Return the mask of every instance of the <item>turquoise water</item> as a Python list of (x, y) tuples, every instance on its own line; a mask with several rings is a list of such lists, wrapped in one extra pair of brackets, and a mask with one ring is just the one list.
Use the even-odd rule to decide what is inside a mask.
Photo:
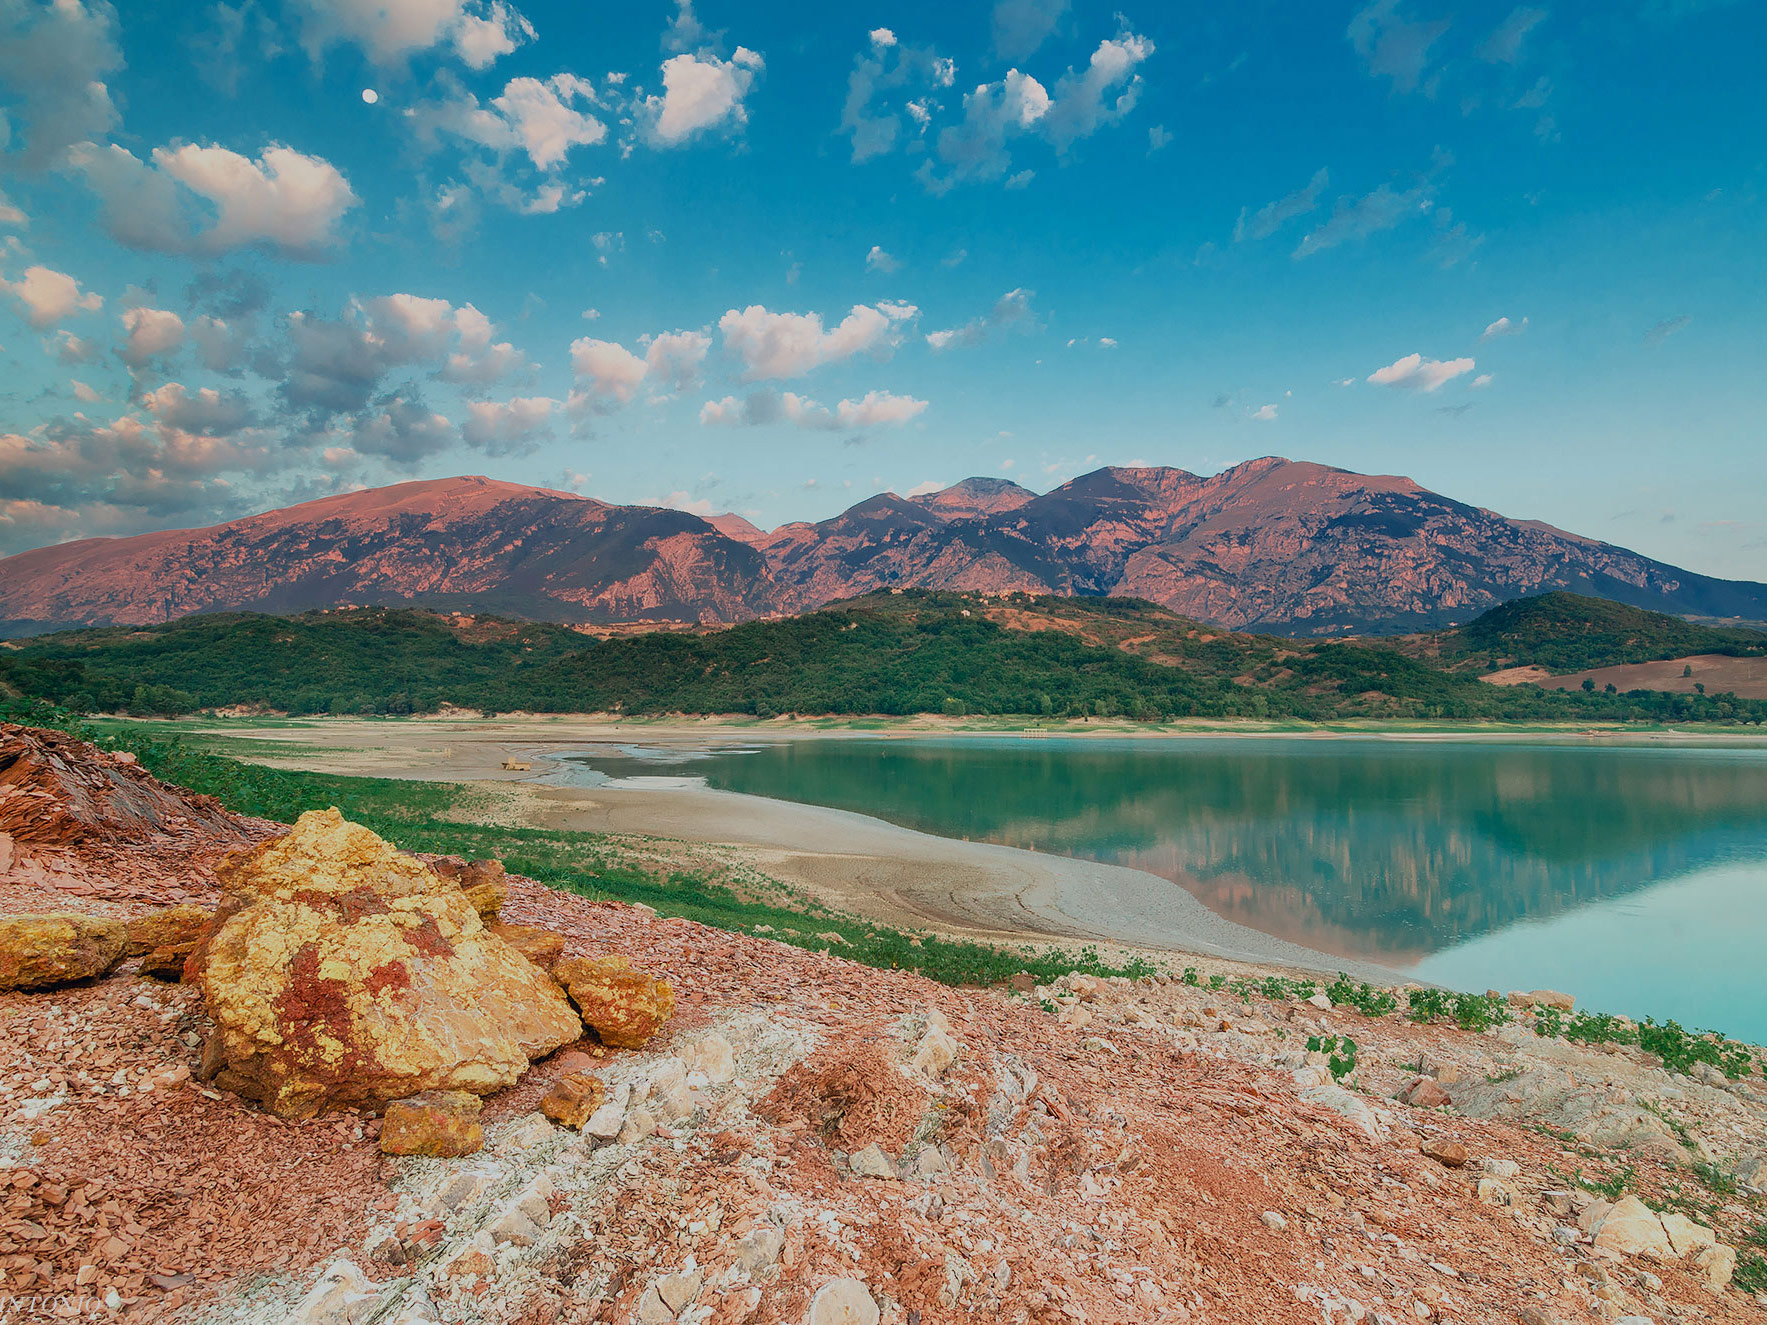
[(688, 757), (633, 748), (587, 759), (599, 773), (689, 773), (721, 789), (854, 810), (924, 831), (1133, 866), (1174, 881), (1224, 917), (1335, 955), (1373, 960), (1458, 989), (1557, 987), (1577, 994), (1582, 1006), (1667, 1018), (1767, 1042), (1767, 748), (1651, 748), (1601, 743), (1411, 742), (1373, 739), (1163, 738), (1145, 740), (962, 738), (784, 742)]

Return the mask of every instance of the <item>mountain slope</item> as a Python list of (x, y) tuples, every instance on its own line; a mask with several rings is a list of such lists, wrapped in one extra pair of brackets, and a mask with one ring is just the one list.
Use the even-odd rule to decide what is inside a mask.
[(1515, 597), (1557, 588), (1576, 590), (1662, 611), (1722, 617), (1757, 617), (1767, 605), (1767, 585), (1711, 579), (1535, 522), (1517, 521), (1429, 492), (1407, 478), (1360, 475), (1316, 464), (1265, 457), (1205, 478), (1168, 468), (1106, 468), (1006, 510), (932, 521), (939, 494), (911, 503), (881, 497), (819, 524), (784, 526), (764, 541), (783, 610), (800, 611), (840, 595), (902, 585), (1144, 597), (1193, 618), (1231, 627), (1305, 636), (1429, 629), (1453, 624)]
[(1040, 496), (1005, 480), (976, 478), (913, 499), (883, 492), (829, 519), (761, 531), (734, 514), (703, 519), (677, 510), (605, 504), (569, 494), (469, 477), (413, 483), (326, 499), (214, 527), (42, 548), (0, 562), (0, 633), (23, 634), (70, 625), (159, 622), (196, 612), (247, 609), (280, 613), (344, 605), (418, 605), (576, 622), (645, 621), (724, 623), (803, 611), (871, 592), (898, 587), (1143, 598), (1215, 625), (1302, 637), (1429, 630), (1453, 625), (1515, 598), (1562, 589), (1662, 612), (1711, 618), (1767, 619), (1767, 585), (1700, 576), (1597, 541), (1457, 502), (1400, 477), (1361, 475), (1317, 464), (1264, 457), (1207, 478), (1164, 467), (1098, 469)]
[(243, 609), (282, 613), (345, 605), (420, 604), (465, 610), (493, 609), (532, 618), (571, 621), (745, 619), (767, 610), (766, 563), (753, 549), (719, 533), (696, 516), (669, 509), (614, 506), (569, 494), (475, 477), (409, 483), (332, 497), (200, 530), (94, 540), (35, 550), (0, 562), (0, 619), (14, 634), (70, 625), (160, 622), (197, 612)]

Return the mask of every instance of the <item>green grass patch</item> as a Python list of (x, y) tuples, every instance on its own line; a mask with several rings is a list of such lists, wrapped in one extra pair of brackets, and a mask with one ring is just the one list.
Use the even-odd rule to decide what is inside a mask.
[[(903, 932), (837, 912), (772, 881), (766, 897), (751, 896), (696, 872), (657, 872), (634, 860), (630, 852), (600, 834), (502, 826), (466, 820), (494, 806), (493, 794), (463, 785), (327, 774), (271, 768), (197, 750), (180, 741), (122, 729), (106, 733), (76, 729), (107, 749), (130, 749), (147, 770), (163, 780), (216, 798), (235, 812), (290, 823), (304, 811), (333, 807), (404, 849), (502, 860), (508, 870), (589, 899), (645, 903), (664, 915), (681, 917), (721, 929), (749, 933), (771, 926), (773, 938), (809, 950), (831, 951), (873, 967), (914, 971), (948, 985), (996, 985), (1025, 970), (1045, 984), (1075, 970), (1101, 976), (1147, 977), (1156, 969), (1146, 961), (1109, 962), (1090, 946), (1077, 952), (1029, 946), (1003, 947)], [(38, 711), (29, 715), (40, 725), (58, 715)]]

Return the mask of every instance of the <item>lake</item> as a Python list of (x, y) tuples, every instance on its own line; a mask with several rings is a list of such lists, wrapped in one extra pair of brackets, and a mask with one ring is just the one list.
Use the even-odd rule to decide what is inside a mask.
[(1147, 739), (964, 737), (788, 741), (693, 753), (626, 747), (584, 761), (611, 778), (665, 772), (702, 778), (714, 788), (858, 811), (923, 831), (1132, 866), (1173, 881), (1224, 917), (1327, 953), (1374, 961), (1456, 989), (1557, 987), (1577, 994), (1580, 1006), (1665, 1018), (1767, 1042), (1767, 1004), (1759, 971), (1767, 954), (1767, 748), (1667, 748), (1613, 743), (1215, 737)]

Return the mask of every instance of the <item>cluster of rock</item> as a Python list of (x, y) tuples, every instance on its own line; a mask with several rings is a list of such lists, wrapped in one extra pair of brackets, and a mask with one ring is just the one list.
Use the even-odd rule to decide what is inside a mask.
[[(1084, 1044), (1107, 1046), (1097, 1033), (1117, 1025), (1159, 1031), (1183, 1046), (1288, 1069), (1301, 1099), (1340, 1114), (1374, 1140), (1401, 1139), (1447, 1170), (1465, 1172), (1473, 1198), (1537, 1227), (1555, 1246), (1587, 1245), (1598, 1258), (1685, 1265), (1716, 1293), (1730, 1285), (1738, 1263), (1737, 1248), (1725, 1243), (1714, 1229), (1674, 1211), (1656, 1212), (1635, 1194), (1603, 1201), (1581, 1186), (1528, 1191), (1513, 1160), (1474, 1155), (1465, 1144), (1441, 1133), (1421, 1135), (1408, 1125), (1429, 1116), (1497, 1119), (1548, 1125), (1591, 1146), (1685, 1170), (1698, 1158), (1751, 1190), (1767, 1190), (1767, 1157), (1750, 1153), (1726, 1164), (1721, 1152), (1676, 1134), (1659, 1103), (1618, 1088), (1619, 1073), (1649, 1074), (1613, 1054), (1596, 1055), (1511, 1024), (1489, 1034), (1519, 1062), (1504, 1071), (1468, 1071), (1436, 1048), (1421, 1050), (1398, 1085), (1374, 1092), (1364, 1080), (1352, 1091), (1337, 1083), (1325, 1052), (1278, 1049), (1272, 1008), (1254, 1016), (1249, 1002), (1219, 991), (1178, 986), (1161, 977), (1180, 1004), (1168, 1021), (1151, 1010), (1144, 990), (1131, 981), (1071, 973), (1048, 985), (1025, 987), (1063, 1026), (1094, 1033)], [(1573, 1009), (1572, 995), (1542, 989), (1501, 995), (1511, 1007)], [(1287, 1018), (1308, 1025), (1335, 1008), (1327, 994), (1317, 993), (1289, 1007)], [(1729, 1094), (1734, 1083), (1697, 1072), (1686, 1080)], [(1614, 1073), (1601, 1081), (1590, 1076), (1591, 1057)], [(1357, 1016), (1358, 1039), (1381, 1023)], [(1685, 1097), (1686, 1088), (1671, 1085), (1669, 1094)], [(1387, 1109), (1387, 1100), (1415, 1113)]]
[(219, 837), (246, 835), (256, 825), (228, 811), (214, 798), (167, 787), (141, 768), (132, 753), (107, 753), (64, 732), (0, 723), (0, 853), (10, 856), (13, 843), (60, 846), (96, 841), (109, 843), (146, 841), (195, 826)]
[(1718, 1289), (1730, 1283), (1738, 1259), (1735, 1249), (1719, 1241), (1712, 1229), (1676, 1212), (1657, 1213), (1636, 1196), (1626, 1195), (1617, 1202), (1595, 1201), (1582, 1212), (1579, 1223), (1592, 1236), (1594, 1248), (1611, 1255), (1636, 1255), (1662, 1262), (1686, 1260), (1702, 1273), (1709, 1284)]
[[(65, 912), (0, 919), (0, 990), (40, 988), (106, 976), (128, 957), (140, 958), (141, 973), (198, 985), (214, 1027), (203, 1048), (201, 1076), (288, 1119), (346, 1107), (385, 1110), (382, 1148), (397, 1154), (464, 1155), (482, 1146), (478, 1099), (515, 1083), (532, 1062), (582, 1038), (587, 1025), (607, 1047), (640, 1048), (669, 1019), (675, 1000), (669, 983), (632, 968), (623, 956), (565, 957), (562, 937), (497, 919), (508, 889), (498, 862), (427, 861), (405, 854), (334, 809), (305, 813), (286, 834), (231, 853), (215, 870), (223, 895), (215, 911), (184, 904), (127, 921)], [(606, 1094), (598, 1079), (578, 1071), (554, 1089), (575, 1092), (559, 1110), (586, 1123)]]
[(142, 975), (173, 981), (181, 979), (185, 964), (210, 922), (213, 913), (199, 906), (182, 904), (129, 920), (62, 912), (0, 918), (0, 990), (42, 988), (106, 976), (127, 958), (138, 957)]

